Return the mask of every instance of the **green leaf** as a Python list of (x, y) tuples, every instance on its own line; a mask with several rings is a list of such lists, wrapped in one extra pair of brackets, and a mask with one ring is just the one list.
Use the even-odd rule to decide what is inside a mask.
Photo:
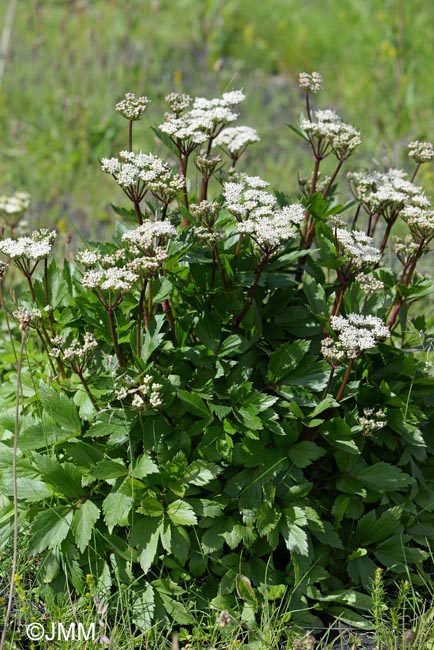
[(56, 426), (69, 434), (79, 434), (81, 430), (81, 424), (77, 409), (73, 401), (64, 394), (58, 393), (54, 390), (43, 385), (41, 388), (41, 401), (44, 411), (50, 418), (56, 422)]
[(356, 543), (362, 546), (367, 546), (373, 543), (382, 541), (390, 537), (396, 532), (400, 525), (401, 510), (397, 508), (393, 508), (385, 511), (378, 519), (374, 510), (372, 510), (364, 516), (358, 522), (355, 537)]
[(235, 584), (236, 582), (236, 590), (239, 597), (247, 601), (252, 603), (257, 604), (257, 598), (251, 583), (250, 579), (246, 576), (241, 574), (237, 574)]
[(292, 552), (296, 552), (303, 556), (307, 556), (309, 552), (308, 537), (305, 531), (298, 525), (292, 522), (290, 517), (285, 516), (280, 525), (283, 538), (288, 549)]
[[(29, 502), (36, 502), (45, 500), (53, 495), (53, 490), (48, 487), (44, 482), (39, 480), (25, 477), (20, 477), (17, 479), (18, 499)], [(13, 496), (14, 492), (14, 487), (13, 478), (5, 477), (0, 482), (0, 495)]]
[(138, 549), (138, 558), (144, 574), (147, 574), (153, 563), (157, 551), (159, 538), (162, 528), (163, 518), (158, 519), (154, 517), (142, 517), (134, 522), (130, 534), (130, 545)]
[(134, 600), (131, 611), (131, 615), (133, 623), (138, 626), (141, 630), (148, 631), (152, 626), (155, 608), (154, 595), (154, 591), (152, 585), (148, 584), (143, 592), (140, 593)]
[(177, 558), (183, 566), (189, 558), (190, 550), (190, 538), (186, 530), (181, 526), (172, 526), (171, 529), (171, 549), (175, 558)]
[(322, 285), (312, 276), (304, 272), (303, 277), (303, 289), (313, 314), (325, 316), (328, 312), (325, 291)]
[(296, 369), (288, 374), (285, 378), (284, 384), (290, 386), (300, 386), (310, 390), (318, 392), (323, 390), (327, 383), (330, 373), (330, 368), (325, 360), (320, 360), (312, 355), (306, 355), (303, 360), (303, 363)]
[(355, 472), (350, 470), (350, 474), (369, 488), (384, 491), (391, 491), (405, 488), (414, 483), (414, 479), (397, 467), (384, 462), (379, 462)]
[(177, 394), (180, 399), (188, 412), (199, 416), (203, 418), (210, 418), (210, 412), (206, 404), (202, 398), (195, 393), (187, 391), (182, 389), (178, 389)]
[(97, 463), (94, 467), (89, 470), (89, 476), (96, 478), (94, 479), (109, 480), (127, 475), (127, 470), (123, 462), (109, 459), (104, 459)]
[(91, 537), (94, 526), (100, 515), (100, 510), (92, 501), (88, 500), (79, 505), (74, 514), (71, 527), (75, 540), (80, 551), (83, 553), (87, 546)]
[(184, 481), (191, 484), (199, 486), (203, 486), (208, 484), (217, 477), (222, 470), (216, 464), (202, 460), (196, 460), (190, 464), (184, 477)]
[(169, 505), (167, 509), (167, 513), (173, 524), (188, 525), (193, 525), (197, 523), (197, 518), (191, 505), (180, 499), (178, 499)]
[(132, 505), (133, 499), (129, 496), (122, 494), (118, 492), (114, 492), (107, 495), (103, 502), (104, 519), (110, 533), (111, 533), (115, 525), (126, 525), (128, 522), (128, 515)]
[(141, 352), (141, 357), (144, 362), (148, 361), (153, 352), (159, 347), (164, 338), (164, 332), (160, 332), (165, 322), (165, 314), (156, 314), (150, 321), (147, 328), (144, 339)]
[(210, 313), (202, 315), (195, 327), (196, 334), (200, 342), (204, 344), (209, 349), (216, 353), (219, 347), (221, 338), (221, 322), (219, 316), (214, 312), (210, 312)]
[(325, 455), (326, 451), (312, 441), (302, 441), (293, 445), (288, 451), (288, 456), (295, 465), (300, 468), (305, 468), (324, 455)]
[(69, 532), (73, 517), (73, 512), (68, 506), (58, 506), (38, 513), (32, 522), (31, 531), (31, 535), (28, 547), (29, 552), (34, 555), (43, 551), (48, 548), (56, 548), (65, 539)]
[(161, 502), (157, 498), (153, 497), (146, 497), (146, 498), (138, 509), (139, 513), (152, 517), (162, 517), (164, 513), (164, 508)]
[(284, 378), (289, 373), (297, 368), (308, 351), (311, 343), (308, 341), (299, 340), (291, 343), (284, 343), (271, 355), (268, 367), (267, 380), (271, 382), (277, 382)]
[(159, 472), (157, 465), (155, 464), (147, 453), (144, 453), (134, 462), (132, 471), (131, 472), (131, 476), (134, 478), (141, 479), (151, 474), (154, 474)]
[(175, 600), (164, 593), (158, 592), (163, 602), (164, 607), (170, 619), (177, 623), (181, 625), (189, 625), (197, 623), (193, 616), (183, 604)]

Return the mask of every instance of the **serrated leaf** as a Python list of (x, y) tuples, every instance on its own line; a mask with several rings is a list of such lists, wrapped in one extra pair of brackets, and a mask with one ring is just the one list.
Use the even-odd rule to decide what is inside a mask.
[(74, 514), (71, 527), (76, 543), (80, 551), (83, 553), (87, 546), (91, 537), (94, 526), (100, 515), (100, 510), (92, 501), (88, 500), (79, 505)]
[(180, 399), (184, 405), (187, 411), (195, 415), (208, 419), (210, 416), (210, 412), (206, 404), (202, 398), (195, 393), (187, 391), (182, 389), (178, 389), (177, 394)]
[(162, 528), (163, 518), (143, 517), (136, 520), (131, 528), (130, 541), (131, 546), (137, 548), (139, 563), (145, 575), (148, 572), (153, 563), (157, 551), (160, 534)]
[(222, 469), (214, 463), (209, 462), (202, 460), (196, 460), (190, 464), (184, 477), (185, 482), (198, 486), (202, 486), (206, 485), (217, 478)]
[(147, 453), (145, 453), (137, 459), (134, 464), (130, 475), (134, 478), (141, 479), (151, 474), (158, 473), (159, 470), (156, 464), (155, 464)]
[(148, 361), (153, 352), (159, 347), (164, 338), (164, 332), (160, 332), (165, 322), (165, 314), (158, 314), (153, 316), (148, 325), (145, 335), (141, 351), (141, 357), (144, 362)]
[(397, 467), (384, 462), (379, 462), (358, 471), (351, 470), (350, 474), (370, 488), (385, 491), (403, 489), (414, 483), (414, 479)]
[(132, 505), (133, 499), (129, 496), (118, 492), (114, 492), (107, 495), (103, 502), (104, 519), (110, 533), (112, 532), (115, 525), (126, 525), (128, 522), (128, 515)]
[(246, 576), (241, 574), (237, 574), (235, 579), (236, 589), (238, 596), (244, 600), (257, 604), (257, 598), (254, 590), (251, 583), (250, 579)]
[(73, 517), (73, 511), (66, 506), (58, 506), (39, 513), (32, 522), (31, 535), (28, 547), (29, 552), (34, 555), (43, 551), (48, 548), (55, 548), (65, 539), (69, 532)]
[(41, 389), (41, 401), (44, 412), (55, 422), (57, 427), (69, 434), (78, 434), (81, 430), (81, 424), (76, 407), (72, 399), (62, 393), (58, 393), (53, 389), (43, 386)]
[(190, 538), (186, 530), (181, 526), (173, 526), (171, 529), (171, 548), (172, 552), (176, 559), (178, 559), (181, 564), (185, 564), (185, 563), (189, 557), (190, 551)]
[(152, 627), (155, 608), (154, 595), (154, 591), (152, 585), (148, 584), (143, 592), (140, 593), (134, 600), (131, 611), (132, 620), (142, 631), (147, 631)]
[(140, 507), (138, 508), (138, 512), (145, 515), (153, 517), (162, 517), (164, 513), (164, 508), (161, 502), (157, 498), (153, 497), (147, 497), (142, 503)]
[(297, 368), (309, 349), (310, 345), (309, 341), (300, 340), (289, 343), (283, 343), (271, 356), (269, 362), (267, 376), (268, 381), (273, 382), (277, 382), (284, 378), (285, 376)]
[(170, 619), (177, 623), (181, 625), (189, 625), (197, 623), (193, 616), (183, 604), (171, 598), (165, 593), (159, 592), (159, 594), (163, 602), (164, 607)]
[(308, 541), (308, 537), (305, 531), (297, 525), (283, 520), (281, 523), (281, 532), (287, 548), (292, 552), (296, 552), (303, 556), (308, 556), (309, 550)]
[(302, 441), (293, 445), (288, 451), (288, 456), (295, 465), (300, 468), (305, 468), (323, 456), (327, 452), (315, 443), (311, 441)]
[(197, 518), (191, 505), (180, 499), (178, 499), (169, 505), (167, 509), (167, 513), (173, 524), (188, 525), (195, 525), (197, 522)]

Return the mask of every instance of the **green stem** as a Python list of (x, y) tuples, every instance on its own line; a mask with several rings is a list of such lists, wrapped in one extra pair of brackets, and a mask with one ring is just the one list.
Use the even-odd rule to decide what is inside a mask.
[(99, 407), (93, 395), (90, 390), (90, 388), (83, 374), (82, 370), (78, 368), (74, 368), (74, 370), (78, 376), (82, 384), (84, 389), (88, 396), (92, 404), (97, 412), (99, 411)]
[(331, 367), (331, 368), (327, 384), (322, 396), (322, 400), (324, 400), (328, 394), (330, 390), (332, 383), (335, 371), (335, 367)]

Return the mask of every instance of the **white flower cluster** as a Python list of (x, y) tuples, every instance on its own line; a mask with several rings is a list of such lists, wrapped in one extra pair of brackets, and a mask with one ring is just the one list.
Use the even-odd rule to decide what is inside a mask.
[(124, 189), (144, 187), (150, 191), (164, 202), (167, 203), (174, 199), (184, 186), (184, 178), (178, 174), (174, 174), (170, 166), (158, 157), (151, 154), (137, 153), (126, 151), (121, 151), (118, 158), (113, 157), (109, 159), (105, 158), (101, 159), (101, 165), (102, 171), (111, 174), (119, 185)]
[(35, 230), (30, 236), (13, 239), (7, 238), (0, 242), (0, 252), (12, 259), (27, 258), (25, 259), (36, 261), (47, 257), (50, 253), (57, 235), (55, 230), (50, 231), (46, 229)]
[(296, 226), (304, 220), (304, 209), (301, 205), (296, 204), (279, 208), (276, 197), (263, 189), (268, 187), (268, 183), (259, 177), (255, 177), (244, 175), (239, 183), (231, 182), (225, 183), (223, 192), (226, 202), (226, 207), (238, 220), (238, 232), (249, 234), (258, 246), (264, 250), (275, 248), (287, 241), (296, 237), (297, 233)]
[(339, 316), (332, 316), (330, 320), (332, 328), (338, 335), (338, 339), (333, 339), (329, 337), (323, 340), (321, 350), (323, 357), (332, 365), (337, 365), (347, 359), (355, 359), (364, 351), (375, 347), (379, 341), (383, 341), (390, 336), (390, 332), (381, 319), (374, 316), (351, 313), (347, 317)]
[(38, 308), (30, 308), (22, 306), (15, 310), (14, 310), (12, 314), (14, 319), (20, 323), (20, 329), (22, 324), (26, 324), (26, 329), (30, 326), (38, 326), (41, 322), (44, 316), (52, 311), (52, 306), (47, 304), (42, 310)]
[(128, 268), (135, 273), (143, 275), (154, 274), (162, 265), (167, 258), (166, 244), (169, 239), (176, 236), (176, 229), (171, 223), (164, 221), (147, 221), (134, 229), (123, 234), (122, 239), (130, 252), (138, 257), (128, 263)]
[(357, 146), (361, 144), (360, 132), (354, 127), (343, 122), (341, 118), (331, 109), (325, 110), (319, 110), (314, 112), (315, 121), (303, 118), (300, 123), (301, 129), (312, 138), (316, 138), (318, 143), (322, 143), (322, 156), (324, 157), (330, 148), (335, 154), (340, 161), (349, 157)]
[(374, 245), (373, 239), (361, 231), (355, 230), (349, 231), (344, 228), (335, 228), (335, 236), (338, 243), (338, 254), (345, 257), (355, 266), (359, 268), (367, 264), (374, 264), (380, 261), (381, 257), (381, 253)]
[(306, 92), (315, 93), (319, 92), (322, 88), (322, 75), (318, 72), (314, 72), (310, 73), (302, 72), (299, 76), (298, 84), (300, 88)]
[(141, 384), (137, 387), (130, 388), (125, 386), (115, 392), (118, 400), (125, 400), (129, 395), (133, 395), (132, 402), (132, 406), (136, 408), (143, 409), (147, 407), (147, 401), (152, 408), (157, 408), (162, 405), (161, 391), (163, 387), (160, 383), (153, 382), (153, 378), (149, 375), (145, 375), (141, 380)]
[(428, 162), (434, 159), (434, 148), (433, 144), (429, 142), (414, 141), (409, 143), (408, 147), (409, 151), (409, 157), (415, 160), (415, 162), (420, 164), (426, 162)]
[(87, 271), (82, 278), (82, 285), (90, 289), (99, 289), (116, 293), (125, 294), (134, 286), (139, 276), (128, 268), (122, 268), (113, 267), (99, 270), (94, 269)]
[(232, 110), (232, 107), (240, 103), (246, 98), (242, 91), (232, 91), (223, 94), (222, 98), (217, 98), (210, 100), (200, 97), (194, 99), (192, 107), (181, 115), (179, 109), (173, 113), (165, 113), (165, 122), (158, 127), (164, 133), (177, 140), (188, 141), (194, 145), (202, 144), (215, 134), (217, 128), (223, 126), (236, 120), (239, 115)]
[(119, 113), (127, 119), (133, 121), (139, 120), (145, 111), (150, 101), (147, 97), (143, 96), (136, 98), (135, 94), (131, 93), (126, 93), (125, 98), (115, 105), (115, 111)]
[(384, 287), (384, 282), (373, 276), (361, 272), (357, 274), (355, 279), (358, 283), (365, 294), (375, 293), (382, 290)]
[(431, 239), (434, 235), (434, 210), (429, 210), (414, 206), (407, 206), (401, 211), (400, 215), (408, 225), (413, 236), (418, 243), (425, 240)]
[(189, 207), (191, 212), (201, 225), (193, 227), (193, 232), (198, 238), (211, 247), (224, 238), (224, 234), (221, 229), (215, 227), (215, 222), (218, 216), (220, 209), (219, 203), (205, 200), (198, 204), (193, 204)]
[(265, 181), (256, 175), (255, 177), (244, 175), (240, 182), (227, 182), (224, 184), (223, 193), (226, 203), (226, 208), (240, 220), (246, 217), (257, 218), (261, 216), (270, 216), (277, 205), (277, 200), (275, 196), (264, 190), (270, 185)]
[(405, 237), (393, 236), (392, 239), (393, 247), (400, 262), (405, 266), (409, 264), (418, 249), (418, 244), (416, 243), (411, 235), (406, 235)]
[(369, 436), (374, 434), (385, 426), (387, 422), (387, 417), (385, 412), (381, 410), (376, 410), (372, 408), (364, 408), (364, 415), (359, 417), (358, 420), (360, 426), (362, 430), (362, 435)]
[(69, 347), (64, 348), (64, 338), (61, 336), (53, 337), (51, 341), (53, 347), (50, 352), (50, 356), (57, 358), (62, 357), (64, 361), (74, 364), (77, 361), (81, 363), (88, 359), (89, 355), (98, 347), (98, 343), (92, 333), (86, 332), (81, 342), (79, 339), (73, 339)]
[(241, 154), (249, 144), (260, 141), (260, 139), (255, 129), (247, 126), (239, 126), (237, 127), (228, 127), (224, 129), (218, 134), (213, 143), (213, 146), (219, 146), (227, 149), (227, 150), (231, 155), (239, 157)]
[(263, 250), (269, 251), (276, 248), (297, 236), (297, 230), (295, 226), (301, 223), (304, 218), (304, 207), (298, 204), (293, 204), (274, 211), (268, 216), (261, 216), (254, 218), (250, 218), (237, 224), (238, 232), (249, 234), (257, 245)]
[(384, 173), (374, 171), (365, 173), (354, 172), (347, 175), (353, 193), (356, 199), (363, 203), (366, 209), (370, 213), (376, 213), (380, 212), (387, 216), (390, 211), (402, 210), (405, 206), (425, 207), (429, 207), (430, 203), (427, 197), (422, 189), (406, 179), (406, 173), (401, 170), (395, 169), (390, 169)]
[(8, 215), (18, 215), (22, 213), (29, 207), (30, 203), (30, 196), (28, 193), (20, 191), (22, 192), (17, 192), (12, 196), (0, 195), (0, 211)]
[(165, 98), (166, 102), (168, 103), (171, 110), (174, 114), (179, 114), (186, 110), (190, 107), (192, 99), (189, 95), (181, 93), (174, 93), (176, 92), (168, 94)]
[(114, 266), (125, 257), (125, 251), (121, 249), (117, 249), (114, 253), (102, 255), (96, 251), (85, 250), (78, 252), (75, 257), (78, 262), (88, 267), (92, 267), (99, 265), (105, 268)]

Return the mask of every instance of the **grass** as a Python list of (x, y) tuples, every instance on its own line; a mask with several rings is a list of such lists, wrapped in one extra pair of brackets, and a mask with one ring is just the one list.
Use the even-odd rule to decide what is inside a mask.
[[(374, 157), (381, 164), (402, 164), (402, 142), (431, 136), (434, 88), (426, 82), (427, 68), (434, 54), (430, 30), (434, 17), (434, 7), (419, 0), (411, 4), (396, 0), (382, 2), (358, 0), (335, 1), (326, 5), (316, 0), (301, 4), (293, 0), (276, 0), (272, 11), (251, 1), (185, 0), (177, 3), (161, 0), (144, 3), (138, 0), (31, 0), (17, 5), (3, 83), (0, 92), (0, 124), (3, 146), (0, 158), (1, 192), (25, 189), (34, 197), (31, 218), (37, 225), (55, 223), (61, 229), (71, 229), (71, 220), (93, 236), (112, 216), (108, 200), (110, 179), (97, 172), (99, 157), (114, 154), (126, 144), (123, 122), (110, 108), (127, 91), (147, 94), (153, 101), (148, 118), (150, 127), (158, 117), (164, 96), (172, 90), (212, 96), (228, 88), (243, 87), (249, 97), (243, 116), (245, 122), (258, 129), (262, 139), (247, 159), (248, 170), (275, 179), (276, 187), (296, 193), (295, 172), (303, 155), (307, 174), (311, 164), (304, 150), (285, 125), (298, 119), (299, 98), (296, 80), (299, 71), (316, 69), (322, 71), (326, 85), (320, 104), (333, 106), (363, 131), (363, 162), (370, 166)], [(142, 128), (139, 145), (145, 150), (154, 144), (152, 130)], [(432, 187), (432, 176), (422, 179)], [(0, 16), (4, 20), (6, 2)]]

